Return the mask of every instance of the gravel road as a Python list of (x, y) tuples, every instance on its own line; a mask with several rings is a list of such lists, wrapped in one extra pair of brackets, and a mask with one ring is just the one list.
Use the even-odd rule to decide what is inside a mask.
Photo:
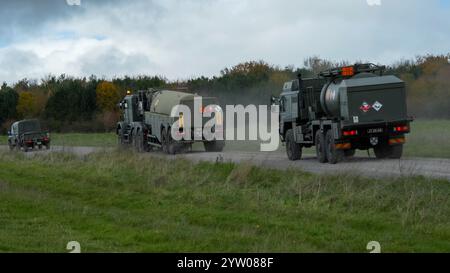
[[(277, 169), (296, 169), (314, 173), (325, 174), (355, 174), (364, 176), (381, 178), (386, 177), (411, 176), (421, 175), (427, 177), (442, 178), (450, 180), (450, 159), (426, 158), (407, 158), (399, 160), (379, 160), (374, 158), (364, 157), (356, 157), (336, 165), (326, 164), (320, 164), (316, 159), (314, 155), (304, 155), (302, 160), (293, 162), (288, 160), (285, 153), (279, 152), (266, 153), (260, 152), (253, 152), (227, 151), (229, 152), (217, 153), (193, 152), (171, 156), (163, 154), (159, 152), (147, 154), (150, 156), (156, 156), (170, 159), (183, 158), (195, 162), (205, 161), (214, 162), (225, 162), (246, 163), (258, 166)], [(31, 156), (37, 153), (66, 152), (73, 153), (82, 156), (103, 150), (110, 150), (113, 148), (77, 147), (70, 147), (54, 146), (48, 151), (32, 152), (26, 153)], [(0, 151), (7, 151), (7, 146), (1, 146)]]

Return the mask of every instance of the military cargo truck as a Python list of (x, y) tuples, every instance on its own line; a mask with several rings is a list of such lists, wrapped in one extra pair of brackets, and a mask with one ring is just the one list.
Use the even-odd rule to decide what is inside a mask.
[[(171, 117), (172, 108), (177, 105), (186, 105), (190, 110), (192, 116), (196, 110), (201, 114), (208, 110), (210, 106), (218, 104), (217, 99), (213, 98), (202, 97), (202, 104), (198, 109), (194, 109), (194, 99), (200, 97), (190, 93), (170, 90), (155, 90), (151, 89), (140, 91), (134, 94), (129, 93), (118, 106), (123, 112), (123, 119), (118, 122), (116, 131), (118, 136), (118, 141), (120, 146), (133, 146), (138, 152), (150, 151), (156, 149), (160, 149), (169, 154), (173, 154), (184, 151), (190, 148), (193, 143), (198, 142), (202, 142), (206, 151), (211, 152), (219, 152), (223, 150), (224, 146), (224, 140), (219, 140), (207, 141), (203, 136), (203, 130), (208, 118), (203, 117), (200, 126), (196, 127), (192, 124), (184, 124), (184, 116), (175, 117)], [(180, 128), (176, 133), (182, 135), (191, 132), (190, 140), (185, 140), (175, 141), (172, 136), (171, 132), (172, 126), (177, 121)], [(217, 124), (211, 131), (223, 130), (222, 117), (216, 116)], [(189, 130), (187, 130), (187, 126), (190, 126)]]
[(10, 129), (8, 133), (8, 145), (11, 151), (15, 149), (19, 150), (23, 149), (26, 153), (31, 149), (36, 149), (37, 147), (40, 151), (44, 146), (47, 150), (50, 149), (50, 134), (46, 131), (42, 131), (41, 126), (39, 120), (35, 119), (24, 120), (18, 121), (12, 124)]
[(373, 149), (377, 158), (401, 158), (404, 145), (406, 141), (405, 135), (410, 132), (410, 124), (412, 120), (407, 114), (405, 83), (397, 77), (390, 75), (383, 75), (385, 67), (372, 64), (356, 64), (356, 65), (332, 69), (322, 72), (314, 78), (303, 79), (300, 74), (296, 80), (285, 83), (280, 98), (272, 98), (273, 103), (279, 103), (280, 109), (280, 126), (279, 131), (282, 141), (285, 142), (287, 155), (290, 160), (300, 160), (302, 155), (302, 148), (307, 148), (315, 146), (318, 162), (335, 164), (347, 157), (353, 156), (356, 150), (366, 150)]

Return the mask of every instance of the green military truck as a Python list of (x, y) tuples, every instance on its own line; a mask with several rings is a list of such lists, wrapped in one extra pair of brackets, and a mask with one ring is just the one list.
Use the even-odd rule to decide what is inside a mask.
[(35, 119), (24, 120), (18, 121), (12, 124), (10, 129), (8, 133), (8, 145), (11, 151), (15, 149), (19, 150), (23, 149), (26, 153), (31, 149), (36, 149), (37, 147), (40, 151), (44, 146), (47, 150), (50, 149), (50, 136), (48, 132), (42, 130), (39, 120)]
[(278, 102), (280, 107), (280, 125), (279, 132), (282, 140), (286, 145), (286, 152), (290, 160), (299, 160), (302, 156), (302, 148), (307, 148), (315, 146), (318, 162), (335, 164), (347, 157), (353, 156), (356, 150), (366, 150), (373, 149), (377, 158), (401, 158), (406, 134), (410, 132), (410, 124), (412, 120), (407, 114), (405, 83), (397, 77), (390, 75), (383, 75), (385, 67), (372, 64), (357, 64), (353, 66), (341, 67), (324, 71), (314, 78), (303, 79), (300, 74), (296, 80), (285, 83), (280, 98), (272, 98), (273, 103)]
[[(116, 131), (118, 136), (118, 141), (120, 146), (130, 146), (135, 148), (139, 152), (146, 152), (157, 149), (161, 149), (168, 154), (173, 154), (184, 151), (191, 148), (193, 143), (198, 142), (202, 142), (206, 151), (211, 152), (219, 152), (223, 150), (224, 146), (224, 140), (218, 140), (206, 141), (203, 135), (203, 130), (208, 119), (203, 117), (203, 113), (212, 107), (218, 104), (216, 98), (212, 98), (202, 97), (202, 104), (198, 109), (194, 109), (194, 100), (201, 97), (190, 93), (170, 90), (150, 90), (137, 91), (134, 95), (130, 93), (120, 102), (119, 106), (123, 113), (123, 119), (118, 122)], [(184, 116), (174, 117), (170, 117), (172, 108), (177, 105), (185, 105), (190, 109), (193, 122), (193, 116), (195, 111), (199, 111), (202, 116), (202, 121), (200, 126), (196, 127), (192, 124), (184, 124)], [(171, 126), (177, 121), (180, 128), (176, 133), (182, 136), (188, 132), (191, 132), (190, 140), (183, 139), (178, 141), (174, 140), (171, 133)], [(223, 129), (222, 116), (215, 116), (217, 122), (212, 131), (217, 132)], [(189, 130), (187, 130), (187, 126), (190, 126)]]

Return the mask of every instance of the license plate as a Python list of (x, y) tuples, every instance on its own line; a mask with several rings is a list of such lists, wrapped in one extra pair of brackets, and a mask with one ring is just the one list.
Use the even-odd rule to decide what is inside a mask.
[(383, 133), (384, 131), (384, 129), (382, 128), (371, 128), (373, 129), (368, 129), (367, 132), (368, 134), (372, 134)]
[(43, 143), (41, 142), (37, 142), (37, 145), (41, 145)]

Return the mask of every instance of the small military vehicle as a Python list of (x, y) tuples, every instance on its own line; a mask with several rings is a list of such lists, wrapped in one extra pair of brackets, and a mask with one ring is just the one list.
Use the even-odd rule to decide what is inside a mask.
[(8, 145), (11, 150), (17, 149), (18, 150), (23, 150), (27, 152), (31, 149), (37, 149), (41, 150), (44, 146), (47, 150), (50, 149), (50, 137), (48, 131), (41, 131), (41, 126), (39, 120), (35, 119), (31, 119), (25, 120), (18, 121), (12, 124), (9, 132), (8, 133)]
[[(192, 148), (192, 144), (196, 142), (202, 142), (207, 152), (221, 152), (226, 144), (223, 140), (213, 140), (207, 141), (202, 134), (209, 118), (202, 117), (205, 111), (212, 111), (211, 107), (217, 107), (218, 103), (216, 98), (201, 97), (202, 103), (196, 110), (194, 100), (200, 98), (199, 96), (190, 93), (171, 90), (158, 90), (152, 89), (138, 91), (134, 94), (128, 93), (119, 105), (123, 113), (122, 119), (118, 122), (116, 130), (119, 146), (125, 147), (130, 146), (139, 152), (148, 152), (156, 149), (160, 149), (169, 154), (174, 154), (188, 150)], [(179, 105), (183, 105), (188, 107), (191, 112), (192, 120), (195, 111), (202, 115), (200, 125), (196, 128), (193, 121), (189, 124), (185, 124), (185, 119), (182, 115), (175, 117), (171, 117), (171, 112), (173, 107)], [(191, 136), (188, 141), (184, 138), (180, 140), (175, 140), (172, 136), (172, 126), (176, 121), (179, 127), (176, 133), (181, 137), (189, 132)], [(213, 132), (223, 131), (223, 123), (222, 116), (211, 114), (211, 117), (216, 118), (216, 125), (210, 130)]]
[(300, 74), (296, 80), (285, 83), (280, 98), (272, 98), (272, 104), (279, 104), (280, 110), (279, 115), (280, 125), (279, 132), (282, 140), (285, 144), (287, 155), (290, 160), (299, 160), (302, 156), (302, 148), (315, 147), (318, 160), (322, 163), (328, 162), (334, 165), (347, 157), (353, 157), (356, 150), (366, 150), (373, 149), (377, 158), (389, 158), (398, 159), (402, 157), (403, 147), (406, 141), (405, 135), (410, 133), (410, 123), (412, 119), (407, 114), (405, 83), (394, 75), (384, 75), (385, 67), (372, 64), (357, 64), (352, 66), (340, 67), (322, 72), (314, 78), (303, 78)]

